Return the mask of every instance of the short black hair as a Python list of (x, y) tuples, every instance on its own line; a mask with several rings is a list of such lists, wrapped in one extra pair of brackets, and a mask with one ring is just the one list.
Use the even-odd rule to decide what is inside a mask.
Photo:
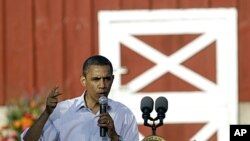
[(105, 57), (101, 55), (95, 55), (93, 56), (92, 56), (86, 59), (86, 60), (83, 64), (82, 71), (82, 75), (85, 76), (87, 75), (89, 67), (92, 65), (108, 65), (110, 68), (111, 74), (113, 74), (113, 68), (112, 64), (109, 59), (108, 59)]

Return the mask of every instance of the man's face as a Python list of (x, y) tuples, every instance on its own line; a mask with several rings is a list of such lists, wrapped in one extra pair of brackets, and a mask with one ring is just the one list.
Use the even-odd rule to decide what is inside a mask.
[(107, 65), (91, 65), (88, 70), (88, 72), (86, 75), (86, 77), (82, 77), (82, 83), (86, 89), (88, 96), (90, 96), (92, 100), (98, 101), (99, 97), (105, 95), (103, 96), (108, 96), (109, 92), (111, 88), (114, 77), (111, 73), (110, 71), (110, 67)]

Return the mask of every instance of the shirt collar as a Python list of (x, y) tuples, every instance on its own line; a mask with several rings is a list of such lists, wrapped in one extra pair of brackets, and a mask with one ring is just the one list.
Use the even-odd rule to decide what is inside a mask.
[[(82, 93), (83, 94), (75, 99), (77, 99), (76, 102), (76, 111), (80, 110), (82, 108), (86, 108), (87, 107), (84, 99), (84, 96), (86, 92), (86, 90)], [(108, 108), (107, 106), (108, 109), (106, 110), (111, 110), (112, 108), (110, 105), (111, 100), (108, 98)]]
[(84, 99), (84, 95), (85, 91), (82, 95), (76, 98), (76, 111), (77, 111), (82, 108), (85, 108), (86, 106)]

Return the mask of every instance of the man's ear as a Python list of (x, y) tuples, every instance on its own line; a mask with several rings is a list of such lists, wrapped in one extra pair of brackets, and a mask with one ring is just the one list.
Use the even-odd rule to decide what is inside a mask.
[(84, 88), (86, 85), (86, 78), (83, 76), (81, 76), (80, 81), (81, 84)]

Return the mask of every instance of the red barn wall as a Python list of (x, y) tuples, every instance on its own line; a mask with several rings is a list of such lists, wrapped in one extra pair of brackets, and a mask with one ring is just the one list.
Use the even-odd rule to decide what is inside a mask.
[[(250, 93), (250, 67), (249, 63), (250, 45), (250, 16), (249, 12), (250, 6), (250, 1), (242, 0), (146, 0), (73, 0), (69, 1), (65, 0), (46, 0), (40, 1), (26, 0), (22, 1), (18, 0), (0, 0), (0, 104), (4, 104), (14, 98), (26, 95), (30, 96), (37, 95), (46, 95), (48, 90), (55, 85), (60, 86), (64, 94), (62, 99), (78, 96), (83, 90), (79, 82), (81, 73), (81, 67), (84, 60), (91, 55), (98, 53), (98, 28), (97, 13), (101, 10), (117, 10), (140, 9), (169, 9), (192, 8), (198, 8), (235, 7), (238, 11), (238, 28), (239, 88), (239, 98), (240, 102), (250, 102), (250, 96), (247, 95)], [(203, 125), (168, 125), (168, 128), (164, 127), (159, 132), (160, 135), (179, 140), (185, 139), (190, 136)], [(167, 44), (172, 46), (174, 50), (187, 41), (194, 37), (160, 37), (157, 39), (152, 39), (145, 37), (137, 37), (160, 48), (162, 42), (158, 40), (168, 39), (172, 41)], [(129, 66), (135, 65), (128, 59), (124, 58), (123, 63)], [(187, 62), (185, 64), (195, 68), (200, 63), (198, 62), (191, 64)], [(205, 72), (213, 81), (214, 77), (214, 72)], [(149, 86), (143, 90), (159, 89), (156, 86)], [(150, 130), (139, 128), (150, 135)], [(124, 77), (123, 82), (129, 81), (130, 77)], [(176, 85), (172, 85), (168, 89), (176, 89)], [(186, 89), (194, 89), (186, 85), (182, 87)], [(130, 53), (129, 50), (123, 49), (124, 53)], [(216, 134), (210, 139), (215, 140)], [(210, 66), (205, 66), (203, 71)], [(170, 77), (170, 81), (176, 78)], [(169, 49), (166, 53), (171, 52)], [(182, 136), (178, 135), (182, 132)], [(207, 52), (214, 52), (212, 50)]]

